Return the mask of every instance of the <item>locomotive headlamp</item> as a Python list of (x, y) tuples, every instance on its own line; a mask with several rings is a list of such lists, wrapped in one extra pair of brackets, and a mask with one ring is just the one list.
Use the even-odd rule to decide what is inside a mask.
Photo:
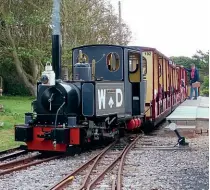
[(46, 75), (42, 75), (41, 77), (41, 81), (43, 84), (47, 84), (49, 81), (49, 77)]
[(169, 121), (170, 125), (169, 123), (169, 129), (173, 131), (174, 131), (178, 138), (178, 143), (177, 144), (184, 146), (190, 145), (189, 144), (189, 143), (185, 141), (185, 137), (182, 137), (179, 132), (178, 132), (176, 123), (171, 123), (171, 121)]

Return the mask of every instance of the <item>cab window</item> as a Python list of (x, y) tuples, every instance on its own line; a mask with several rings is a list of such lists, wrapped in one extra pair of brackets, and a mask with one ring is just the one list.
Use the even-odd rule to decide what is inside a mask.
[(139, 53), (129, 52), (129, 72), (132, 73), (136, 72), (138, 69), (140, 61), (140, 54)]
[(111, 54), (110, 52), (107, 56), (107, 67), (109, 70), (109, 71), (113, 72), (118, 70), (120, 66), (120, 62), (119, 55), (117, 53), (113, 52)]

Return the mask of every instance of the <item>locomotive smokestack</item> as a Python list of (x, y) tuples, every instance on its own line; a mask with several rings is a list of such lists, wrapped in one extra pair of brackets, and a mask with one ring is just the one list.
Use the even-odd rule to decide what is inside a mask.
[(53, 4), (52, 21), (52, 63), (53, 69), (55, 73), (55, 77), (56, 79), (60, 79), (61, 77), (61, 42), (60, 25), (60, 0), (53, 0)]

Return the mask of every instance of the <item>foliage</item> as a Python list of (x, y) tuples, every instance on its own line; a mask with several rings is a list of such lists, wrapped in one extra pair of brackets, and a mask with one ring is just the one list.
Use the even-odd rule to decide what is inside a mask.
[(0, 150), (2, 150), (17, 146), (21, 144), (22, 143), (16, 142), (14, 140), (14, 125), (16, 124), (20, 124), (24, 122), (24, 113), (30, 111), (30, 104), (33, 98), (34, 97), (10, 97), (6, 96), (4, 97), (0, 97), (0, 104), (3, 104), (4, 108), (4, 112), (0, 112), (0, 122), (4, 122), (4, 126), (2, 127), (0, 127), (0, 132), (1, 136), (0, 141)]
[(202, 95), (207, 96), (209, 96), (209, 76), (204, 76), (204, 80), (201, 90)]
[(200, 69), (201, 74), (204, 76), (209, 75), (209, 51), (205, 53), (200, 50), (198, 50), (196, 54), (192, 57), (195, 62), (196, 66)]
[(30, 95), (30, 93), (27, 88), (26, 89), (22, 82), (23, 81), (20, 81), (18, 76), (17, 75), (16, 69), (14, 67), (11, 60), (10, 59), (6, 59), (2, 60), (1, 58), (0, 63), (1, 61), (0, 68), (0, 76), (2, 76), (3, 80), (3, 84), (4, 94), (7, 95), (9, 94), (14, 96), (15, 95), (19, 95), (23, 96)]
[(180, 57), (171, 57), (171, 58), (175, 63), (179, 65), (183, 65), (185, 67), (190, 67), (190, 64), (195, 63), (195, 62), (192, 58), (183, 56), (178, 56)]
[(176, 64), (181, 65), (182, 65), (187, 68), (190, 68), (190, 64), (194, 63), (199, 70), (200, 81), (202, 85), (201, 88), (201, 94), (207, 96), (209, 95), (209, 51), (205, 53), (200, 50), (198, 50), (191, 58), (189, 57), (179, 56), (181, 57), (171, 57), (171, 58)]
[[(39, 78), (45, 63), (51, 60), (51, 39), (52, 27), (51, 29), (52, 0), (38, 0), (34, 1), (28, 0), (22, 1), (4, 0), (0, 0), (0, 56), (3, 60), (9, 58), (14, 66), (18, 80), (28, 89), (30, 93), (34, 95), (36, 91), (36, 82)], [(62, 45), (62, 63), (68, 65), (71, 61), (71, 49), (76, 46), (87, 44), (100, 43), (117, 44), (119, 40), (119, 25), (117, 16), (113, 9), (112, 5), (105, 0), (61, 0), (61, 23)], [(131, 34), (126, 24), (122, 22), (122, 44), (125, 45), (130, 41)]]

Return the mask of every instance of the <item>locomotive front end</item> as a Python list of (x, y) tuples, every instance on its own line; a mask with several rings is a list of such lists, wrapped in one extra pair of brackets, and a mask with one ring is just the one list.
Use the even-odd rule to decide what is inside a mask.
[(79, 145), (81, 144), (80, 140), (81, 130), (75, 128), (77, 121), (77, 117), (80, 113), (80, 83), (63, 82), (62, 80), (58, 80), (52, 79), (54, 75), (52, 73), (47, 75), (47, 71), (46, 69), (41, 78), (41, 82), (38, 85), (37, 99), (32, 103), (33, 107), (33, 113), (25, 113), (25, 125), (15, 125), (15, 140), (18, 141), (26, 142), (28, 150), (51, 151), (59, 151), (63, 152), (67, 151), (68, 145)]

